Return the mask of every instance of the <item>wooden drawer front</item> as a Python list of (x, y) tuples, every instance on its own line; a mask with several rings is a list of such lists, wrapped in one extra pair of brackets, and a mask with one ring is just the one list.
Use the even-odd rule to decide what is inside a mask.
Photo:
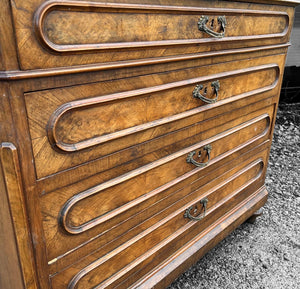
[[(91, 188), (89, 180), (71, 186), (65, 187), (43, 196), (41, 200), (44, 219), (44, 228), (49, 261), (62, 258), (69, 254), (75, 247), (80, 248), (85, 242), (89, 243), (86, 247), (76, 252), (76, 257), (80, 254), (86, 254), (89, 249), (102, 246), (109, 242), (116, 244), (113, 240), (121, 237), (128, 230), (128, 236), (134, 236), (137, 231), (132, 229), (142, 222), (138, 230), (145, 230), (148, 225), (144, 221), (161, 210), (159, 203), (170, 194), (175, 186), (198, 174), (202, 175), (213, 166), (219, 166), (228, 159), (233, 158), (247, 147), (260, 143), (268, 139), (269, 133), (270, 118), (272, 118), (274, 106), (268, 108), (249, 115), (253, 118), (230, 129), (222, 132), (201, 142), (144, 166)], [(190, 152), (203, 148), (207, 143), (212, 146), (209, 164), (203, 168), (194, 166), (186, 161)], [(203, 162), (207, 162), (207, 155), (203, 153)], [(200, 163), (202, 158), (194, 157)], [(149, 207), (152, 208), (147, 212), (142, 212)]]
[[(182, 6), (176, 6), (169, 0), (160, 1), (160, 5), (149, 5), (146, 0), (139, 4), (127, 3), (107, 3), (116, 1), (95, 2), (66, 0), (62, 1), (52, 0), (48, 1), (36, 0), (31, 1), (15, 0), (12, 6), (16, 30), (18, 47), (22, 69), (31, 69), (51, 67), (59, 67), (95, 63), (110, 63), (115, 61), (151, 58), (232, 48), (237, 47), (247, 47), (257, 45), (287, 42), (293, 15), (292, 8), (254, 4), (219, 2), (213, 1), (181, 1)], [(220, 22), (223, 16), (225, 22)]]
[[(164, 73), (157, 75), (150, 75), (121, 80), (42, 91), (26, 93), (25, 97), (37, 177), (41, 178), (95, 159), (107, 155), (152, 139), (173, 130), (180, 129), (199, 121), (199, 113), (207, 109), (217, 108), (226, 103), (258, 94), (264, 92), (269, 92), (276, 87), (280, 71), (284, 61), (284, 55), (278, 55), (274, 64), (274, 57), (270, 56), (249, 61), (239, 61), (221, 64)], [(104, 169), (108, 162), (97, 167)], [(217, 102), (212, 104), (206, 102), (213, 99)], [(206, 96), (203, 100), (194, 97)], [(136, 86), (140, 88), (135, 90), (129, 90)], [(118, 156), (119, 161), (125, 157)], [(129, 155), (126, 160), (130, 159)]]
[[(220, 171), (215, 171), (208, 174), (199, 174), (191, 183), (186, 183), (161, 202), (161, 212), (154, 215), (138, 226), (142, 231), (106, 254), (102, 251), (112, 244), (107, 244), (71, 266), (52, 276), (51, 280), (53, 288), (66, 288), (70, 289), (89, 288), (126, 288), (149, 272), (191, 240), (221, 217), (247, 198), (255, 191), (262, 186), (267, 154), (267, 150), (260, 149), (253, 152), (244, 154), (235, 160), (220, 167)], [(205, 197), (208, 201), (206, 213), (202, 220), (198, 221), (191, 220), (185, 217), (185, 212), (188, 207), (194, 205)]]

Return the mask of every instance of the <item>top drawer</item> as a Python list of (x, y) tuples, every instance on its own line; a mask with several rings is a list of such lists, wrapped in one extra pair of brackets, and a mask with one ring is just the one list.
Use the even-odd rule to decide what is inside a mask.
[(71, 66), (96, 63), (109, 64), (118, 61), (126, 61), (127, 65), (134, 65), (141, 64), (140, 59), (149, 59), (147, 63), (154, 63), (163, 57), (167, 61), (177, 55), (198, 53), (207, 51), (283, 43), (287, 42), (293, 16), (292, 8), (287, 7), (240, 3), (232, 3), (217, 1), (180, 1), (174, 2), (167, 0), (160, 1), (161, 5), (149, 5), (147, 0), (139, 1), (139, 4), (127, 3), (118, 3), (112, 0), (103, 2), (95, 1), (49, 0), (51, 1), (37, 0), (28, 1), (20, 0), (15, 0), (12, 6), (17, 39), (17, 48), (22, 69), (33, 69)]

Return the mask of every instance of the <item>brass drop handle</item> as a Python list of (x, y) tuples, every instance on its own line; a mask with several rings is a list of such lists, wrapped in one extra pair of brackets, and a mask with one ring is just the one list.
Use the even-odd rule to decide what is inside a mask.
[(208, 200), (209, 199), (205, 198), (201, 200), (200, 201), (201, 206), (202, 204), (202, 208), (200, 210), (201, 213), (203, 207), (203, 214), (198, 217), (193, 216), (191, 213), (192, 211), (195, 215), (198, 211), (198, 209), (197, 205), (192, 206), (185, 210), (184, 217), (193, 220), (198, 221), (204, 218), (206, 213), (207, 206)]
[[(190, 163), (191, 163), (198, 167), (204, 167), (209, 164), (210, 158), (210, 153), (212, 149), (212, 146), (210, 144), (203, 146), (203, 150), (206, 150), (208, 158), (208, 161), (204, 163), (200, 163), (194, 160), (193, 157), (196, 153), (196, 151), (193, 151), (189, 153), (186, 159), (187, 162)], [(201, 151), (199, 151), (199, 155), (201, 155)]]
[(209, 17), (207, 16), (201, 16), (198, 22), (198, 29), (208, 34), (213, 37), (217, 38), (221, 38), (225, 36), (225, 28), (227, 23), (226, 20), (225, 16), (218, 16), (217, 19), (218, 22), (221, 26), (221, 31), (223, 32), (216, 32), (211, 29), (207, 27), (207, 22), (209, 21)]
[(197, 85), (193, 91), (193, 97), (201, 100), (206, 103), (210, 104), (215, 103), (218, 99), (218, 93), (220, 89), (220, 84), (219, 80), (218, 80), (211, 82), (211, 87), (213, 87), (215, 96), (215, 98), (211, 99), (206, 97), (199, 92), (205, 87), (201, 84)]

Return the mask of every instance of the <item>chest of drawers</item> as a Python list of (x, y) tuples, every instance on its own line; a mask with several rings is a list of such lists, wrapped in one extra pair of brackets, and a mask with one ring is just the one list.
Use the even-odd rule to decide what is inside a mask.
[(0, 288), (16, 289), (163, 288), (239, 225), (254, 214), (266, 201), (268, 195), (264, 183), (283, 71), (293, 19), (294, 8), (300, 1), (278, 1), (130, 0), (84, 1), (0, 0), (0, 101), (1, 105), (0, 122), (1, 139), (0, 156), (1, 171), (0, 176), (1, 195), (0, 224)]

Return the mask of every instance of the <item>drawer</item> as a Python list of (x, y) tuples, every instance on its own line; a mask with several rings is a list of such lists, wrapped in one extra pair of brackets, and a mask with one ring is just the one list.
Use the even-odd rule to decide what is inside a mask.
[[(146, 220), (135, 227), (135, 233), (133, 237), (128, 231), (123, 237), (127, 234), (131, 235), (125, 242), (105, 254), (106, 247), (110, 247), (111, 243), (107, 242), (103, 247), (97, 249), (88, 256), (81, 259), (77, 262), (57, 273), (52, 275), (51, 280), (53, 288), (96, 288), (128, 288), (132, 284), (151, 271), (168, 257), (175, 253), (204, 230), (211, 226), (227, 212), (229, 212), (246, 199), (262, 186), (268, 153), (264, 146), (260, 146), (221, 166), (217, 170), (205, 173), (203, 170), (175, 189), (154, 206), (160, 206), (160, 211), (156, 213), (152, 212)], [(198, 204), (198, 212), (195, 216), (198, 220), (187, 218), (189, 207), (194, 207)], [(205, 213), (200, 203), (202, 199), (207, 199)], [(154, 209), (150, 206), (138, 213), (143, 214)]]
[[(78, 256), (112, 242), (111, 246), (117, 246), (127, 237), (136, 235), (137, 231), (134, 227), (141, 224), (138, 230), (146, 229), (146, 219), (160, 212), (162, 201), (180, 187), (182, 183), (191, 182), (192, 179), (218, 167), (231, 160), (258, 144), (268, 140), (270, 131), (270, 120), (273, 115), (274, 107), (272, 106), (248, 115), (249, 120), (241, 119), (239, 124), (230, 129), (225, 125), (221, 126), (219, 133), (149, 164), (128, 172), (108, 181), (91, 186), (92, 181), (89, 179), (57, 190), (42, 196), (41, 201), (46, 244), (49, 262), (59, 264), (56, 260), (63, 258), (74, 258), (73, 251)], [(211, 151), (204, 149), (208, 144), (212, 147)], [(200, 150), (203, 157), (198, 157)], [(97, 175), (92, 178), (97, 180)], [(152, 207), (147, 212), (147, 207)], [(198, 165), (197, 163), (207, 163)]]
[(127, 3), (112, 1), (80, 1), (66, 0), (62, 1), (52, 0), (48, 1), (38, 0), (28, 1), (14, 0), (12, 7), (20, 63), (23, 70), (45, 68), (78, 66), (97, 63), (108, 67), (114, 63), (123, 61), (125, 66), (140, 65), (146, 59), (155, 64), (161, 57), (169, 58), (177, 55), (192, 54), (203, 52), (262, 45), (278, 44), (287, 42), (293, 18), (293, 7), (287, 7), (220, 1), (178, 1), (178, 6), (168, 0), (159, 1), (160, 5), (149, 5), (149, 1), (143, 0), (136, 4), (132, 2)]
[[(232, 110), (238, 105), (228, 103), (244, 99), (249, 105), (258, 100), (258, 94), (261, 93), (260, 99), (276, 94), (272, 91), (277, 89), (279, 75), (285, 59), (285, 55), (277, 55), (276, 59), (272, 56), (240, 61), (229, 62), (225, 64), (219, 64), (123, 79), (106, 82), (25, 93), (25, 100), (37, 178), (41, 179), (91, 161), (98, 160), (83, 169), (80, 175), (87, 175), (89, 170), (93, 173), (106, 170), (121, 163), (151, 152), (166, 144), (167, 140), (157, 142), (150, 147), (150, 141), (174, 131), (178, 131), (195, 124), (205, 117), (212, 117), (225, 109)], [(241, 101), (239, 106), (246, 105)]]

